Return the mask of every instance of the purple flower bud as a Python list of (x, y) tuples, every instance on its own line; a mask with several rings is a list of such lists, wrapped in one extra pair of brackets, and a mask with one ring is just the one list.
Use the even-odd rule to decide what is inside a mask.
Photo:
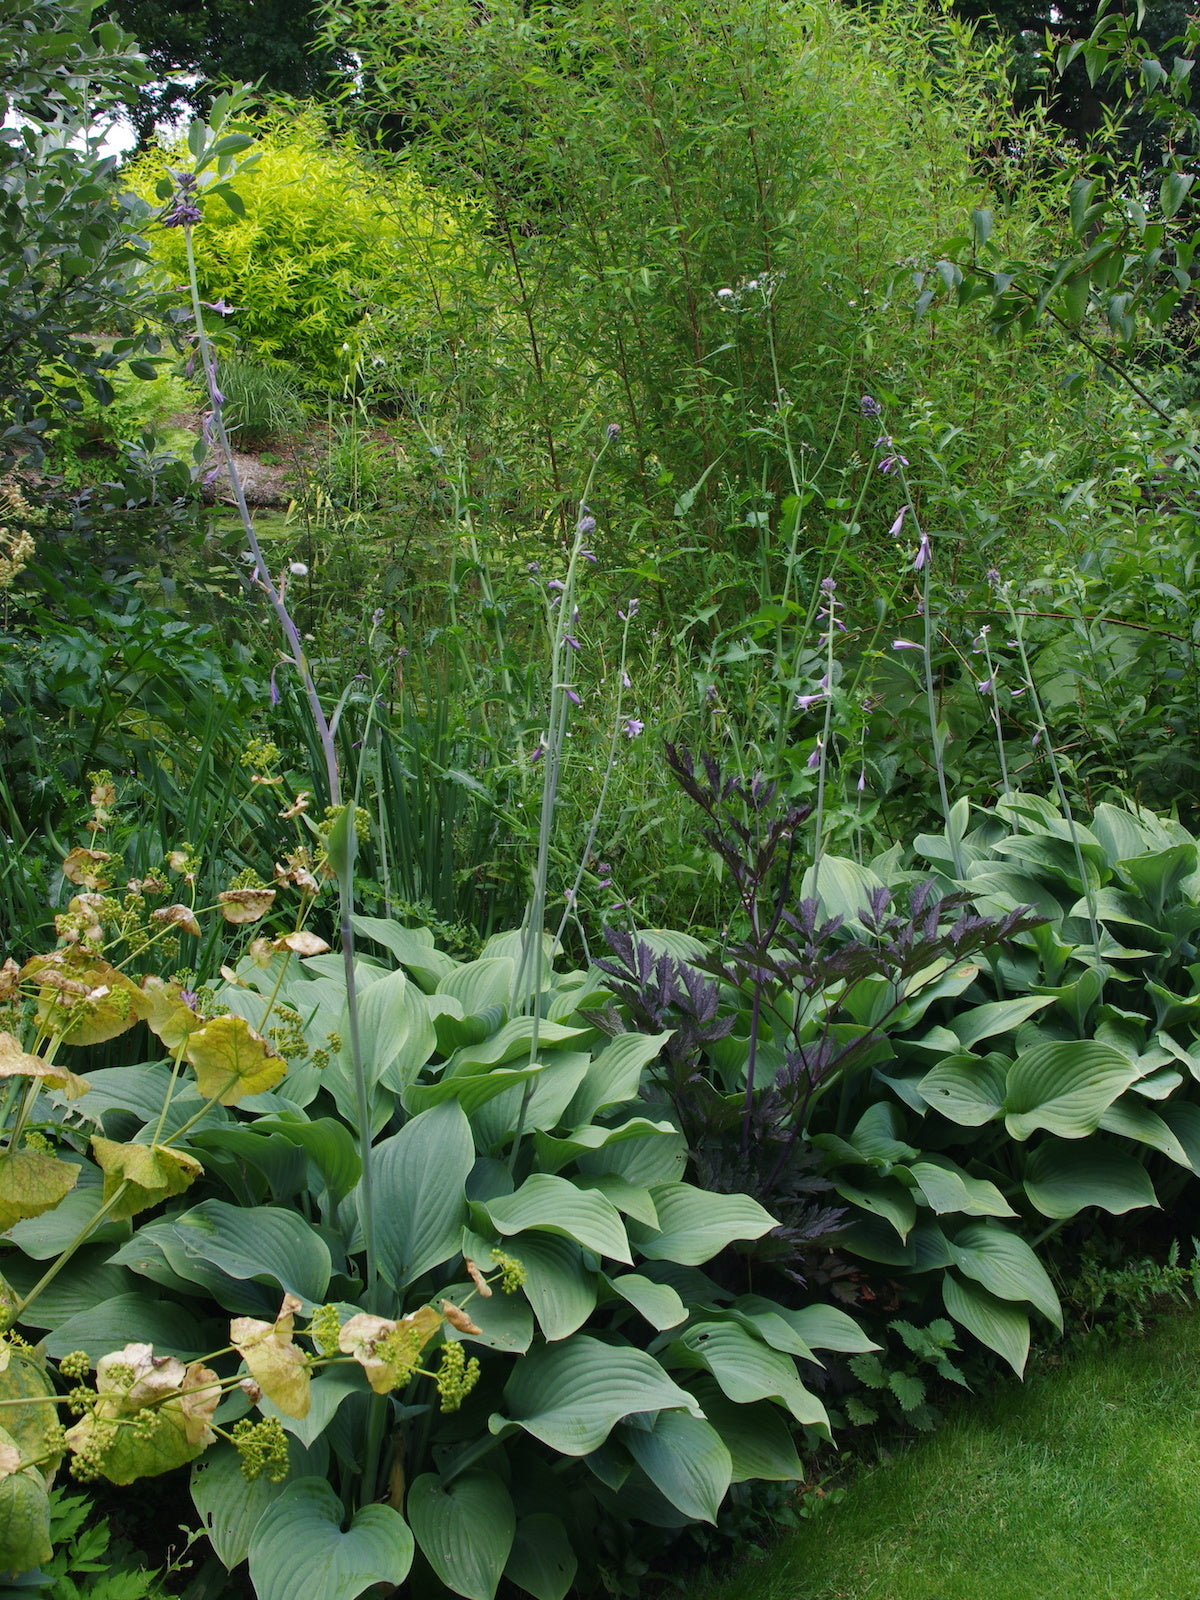
[(269, 683), (269, 697), (271, 706), (276, 706), (280, 703), (281, 695), (276, 682), (276, 668), (272, 667)]
[(863, 394), (859, 401), (860, 412), (864, 417), (871, 418), (877, 417), (882, 413), (882, 408), (879, 402), (868, 394)]
[(922, 530), (917, 553), (913, 563), (913, 569), (920, 572), (929, 561), (931, 556), (931, 545), (927, 534)]
[(581, 646), (578, 640), (570, 634), (564, 634), (564, 641), (569, 647), (577, 651), (581, 650)]
[(994, 689), (995, 683), (994, 675), (984, 680), (976, 683), (977, 690), (981, 693), (989, 693)]
[(606, 429), (606, 438), (611, 441), (618, 439), (621, 431), (619, 424), (614, 422), (609, 424)]
[(577, 532), (583, 535), (588, 535), (594, 532), (596, 528), (596, 522), (594, 517), (590, 515), (584, 515), (580, 519), (577, 525)]
[(826, 697), (821, 693), (816, 693), (805, 695), (797, 695), (794, 702), (796, 710), (805, 711), (809, 710), (815, 704), (823, 700)]
[(997, 569), (991, 567), (986, 574), (986, 579), (990, 586), (997, 587), (1001, 584), (1001, 575)]
[(818, 741), (806, 762), (806, 766), (811, 769), (818, 768), (821, 764), (823, 753), (823, 748), (822, 743)]
[(547, 582), (547, 588), (552, 591), (565, 592), (565, 584), (559, 580), (552, 579)]
[(898, 468), (909, 466), (908, 459), (897, 453), (884, 456), (878, 464), (878, 470), (886, 475), (890, 475), (896, 472)]
[(902, 529), (903, 525), (908, 509), (907, 505), (902, 506), (895, 520), (889, 530), (889, 536), (894, 538), (898, 536)]
[(857, 791), (860, 793), (864, 792), (866, 787), (866, 774), (865, 769), (860, 769), (860, 773), (857, 782)]
[(833, 594), (836, 590), (836, 582), (832, 577), (828, 576), (821, 580), (820, 585), (821, 591), (826, 594)]
[(626, 671), (622, 671), (621, 679), (623, 688), (628, 689), (632, 687), (631, 680), (628, 673)]
[(527, 572), (535, 576), (539, 574), (541, 569), (540, 563), (534, 561), (527, 564)]
[(581, 704), (581, 698), (578, 693), (569, 687), (565, 687), (564, 691), (567, 697), (572, 704), (578, 706)]
[(161, 225), (165, 228), (171, 228), (195, 225), (202, 220), (202, 211), (195, 203), (180, 196), (176, 201), (170, 212), (162, 218)]
[(921, 644), (904, 639), (897, 639), (893, 641), (892, 648), (895, 650), (919, 650), (923, 648)]
[(627, 737), (632, 740), (642, 733), (645, 725), (643, 721), (633, 717), (625, 719), (624, 727), (624, 731)]
[(532, 752), (530, 757), (531, 763), (535, 763), (541, 760), (545, 752), (545, 747), (540, 741)]

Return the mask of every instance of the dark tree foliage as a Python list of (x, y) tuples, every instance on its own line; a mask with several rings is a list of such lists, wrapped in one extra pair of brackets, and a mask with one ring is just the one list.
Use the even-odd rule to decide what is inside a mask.
[(111, 7), (119, 23), (135, 35), (151, 67), (152, 81), (139, 87), (129, 101), (129, 111), (142, 147), (151, 139), (156, 123), (189, 113), (206, 114), (217, 88), (231, 81), (259, 82), (267, 93), (310, 99), (323, 99), (342, 81), (352, 64), (349, 54), (320, 36), (320, 8), (304, 0), (119, 0)]

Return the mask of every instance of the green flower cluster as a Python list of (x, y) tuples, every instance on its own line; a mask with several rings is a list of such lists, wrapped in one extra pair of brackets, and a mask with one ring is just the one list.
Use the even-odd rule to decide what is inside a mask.
[(332, 1304), (326, 1304), (319, 1307), (313, 1312), (309, 1329), (310, 1336), (322, 1355), (328, 1356), (338, 1352), (341, 1321), (337, 1307)]
[(439, 1395), (441, 1409), (444, 1413), (457, 1411), (475, 1386), (480, 1376), (480, 1364), (477, 1358), (467, 1359), (462, 1344), (458, 1341), (450, 1341), (443, 1346), (441, 1361), (438, 1370), (434, 1376)]
[(242, 1473), (249, 1482), (264, 1476), (272, 1483), (281, 1482), (287, 1475), (289, 1464), (287, 1436), (278, 1418), (266, 1418), (256, 1423), (246, 1417), (234, 1425), (229, 1436), (238, 1453)]
[(493, 1249), (494, 1264), (500, 1268), (500, 1289), (503, 1294), (512, 1294), (522, 1287), (526, 1278), (526, 1270), (521, 1260)]

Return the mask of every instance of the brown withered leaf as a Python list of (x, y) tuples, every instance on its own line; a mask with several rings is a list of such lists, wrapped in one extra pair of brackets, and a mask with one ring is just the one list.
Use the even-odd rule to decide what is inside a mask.
[(102, 888), (108, 876), (103, 870), (105, 864), (113, 859), (112, 853), (80, 846), (71, 850), (63, 860), (61, 869), (67, 880), (91, 890)]
[(75, 946), (31, 958), (20, 971), (22, 980), (33, 980), (38, 986), (37, 1023), (72, 1047), (106, 1042), (133, 1027), (146, 1014), (146, 1001), (141, 991), (125, 974), (97, 956)]
[(447, 1322), (459, 1332), (474, 1335), (479, 1335), (483, 1332), (472, 1320), (466, 1312), (448, 1300), (443, 1298), (439, 1302), (441, 1311)]
[(247, 889), (221, 891), (217, 897), (222, 917), (231, 924), (242, 925), (259, 921), (270, 910), (276, 896), (276, 891), (268, 888), (256, 889)]
[(180, 927), (186, 932), (196, 937), (201, 936), (201, 927), (191, 908), (180, 903), (155, 909), (150, 913), (151, 921), (176, 925)]
[(482, 1298), (490, 1298), (493, 1294), (492, 1288), (483, 1275), (479, 1267), (472, 1259), (463, 1257), (465, 1268), (477, 1291)]
[(326, 953), (332, 948), (326, 941), (306, 930), (299, 930), (283, 936), (273, 941), (273, 948), (277, 950), (287, 950), (305, 957)]

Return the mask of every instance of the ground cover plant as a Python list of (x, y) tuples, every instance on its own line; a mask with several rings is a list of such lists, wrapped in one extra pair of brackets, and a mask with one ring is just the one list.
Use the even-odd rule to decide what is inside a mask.
[[(1101, 1231), (1140, 1254), (1145, 1217), (1178, 1234), (1200, 1157), (1194, 996), (1200, 877), (1183, 739), (1194, 722), (1192, 424), (1170, 410), (1170, 380), (1126, 347), (1142, 319), (1163, 334), (1188, 271), (1185, 173), (1159, 173), (1139, 220), (1125, 172), (1044, 174), (1038, 119), (1006, 123), (997, 61), (936, 14), (777, 13), (745, 0), (703, 14), (636, 0), (615, 36), (587, 10), (389, 13), (363, 77), (377, 104), (411, 87), (413, 186), (314, 118), (266, 114), (240, 89), (190, 127), (126, 213), (186, 287), (169, 333), (204, 414), (190, 460), (131, 450), (121, 484), (57, 485), (31, 469), (4, 490), (4, 964), (0, 971), (0, 1197), (6, 1326), (0, 1384), (0, 1565), (26, 1575), (48, 1559), (57, 1472), (124, 1485), (183, 1471), (210, 1549), (199, 1592), (238, 1582), (273, 1600), (304, 1578), (341, 1597), (402, 1583), (489, 1600), (505, 1585), (551, 1600), (577, 1587), (630, 1593), (649, 1564), (739, 1536), (824, 1457), (884, 1422), (930, 1427), (951, 1387), (980, 1383), (1061, 1330)], [(231, 452), (275, 379), (327, 413), (330, 454), (292, 514), (255, 522)], [(325, 176), (322, 236), (348, 268), (308, 288), (341, 295), (311, 348), (278, 344), (298, 328), (286, 287), (298, 246), (248, 266), (231, 302), (215, 240), (278, 246), (273, 215), (313, 219), (291, 177), (308, 158)], [(975, 302), (1029, 335), (1002, 358), (1034, 391), (1028, 406), (990, 384)], [(1088, 64), (1163, 89), (1130, 27), (1100, 17)], [(850, 145), (882, 82), (911, 108), (925, 139)], [(370, 267), (408, 202), (456, 228), (412, 226), (404, 293)], [(983, 193), (972, 144), (1003, 126), (1019, 172)], [(195, 508), (215, 465), (224, 465), (237, 520), (210, 539)], [(1083, 347), (1105, 382), (1055, 384)], [(833, 212), (852, 171), (861, 209)], [(789, 214), (788, 173), (811, 180)], [(272, 445), (301, 422), (267, 417)]]

